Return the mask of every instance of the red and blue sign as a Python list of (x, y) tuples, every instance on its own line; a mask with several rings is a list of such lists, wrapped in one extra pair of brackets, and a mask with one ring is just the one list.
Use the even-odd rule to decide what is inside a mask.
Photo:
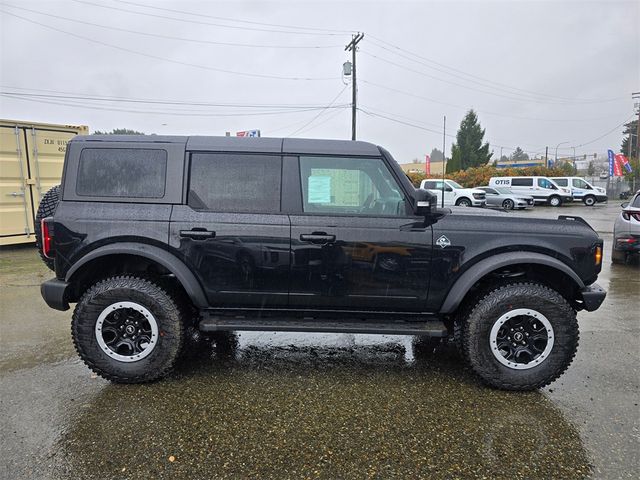
[(627, 173), (632, 173), (632, 168), (626, 156), (622, 154), (614, 154), (613, 150), (608, 150), (609, 168), (609, 176), (624, 176), (623, 168)]

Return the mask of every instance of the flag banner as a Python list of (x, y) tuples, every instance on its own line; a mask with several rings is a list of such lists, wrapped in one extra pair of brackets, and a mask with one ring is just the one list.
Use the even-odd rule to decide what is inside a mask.
[(609, 175), (610, 177), (614, 176), (614, 164), (615, 162), (614, 153), (612, 150), (608, 150), (609, 170)]
[(247, 131), (242, 131), (236, 132), (236, 136), (239, 137), (261, 137), (260, 130), (249, 130)]
[(619, 154), (615, 154), (614, 171), (614, 176), (618, 177), (623, 175), (622, 159), (623, 155)]
[(430, 170), (431, 162), (430, 155), (425, 155), (425, 161), (426, 159), (425, 168), (425, 172), (428, 176), (429, 175), (431, 174)]
[(629, 163), (628, 159), (625, 155), (621, 154), (617, 154), (616, 156), (616, 160), (620, 163), (622, 167), (627, 173), (631, 173), (632, 172), (632, 168), (630, 163)]

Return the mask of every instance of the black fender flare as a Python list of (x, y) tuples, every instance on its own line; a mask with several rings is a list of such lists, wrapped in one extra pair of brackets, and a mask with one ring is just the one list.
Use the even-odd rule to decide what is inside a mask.
[(161, 265), (173, 274), (182, 285), (196, 307), (202, 308), (206, 308), (208, 304), (203, 288), (191, 270), (178, 258), (166, 250), (153, 245), (131, 242), (123, 242), (121, 243), (105, 245), (93, 250), (72, 266), (66, 274), (65, 281), (70, 282), (74, 274), (81, 268), (88, 263), (98, 258), (110, 255), (126, 254), (144, 257)]
[(504, 266), (522, 264), (540, 264), (554, 268), (568, 275), (576, 284), (581, 290), (585, 285), (581, 278), (568, 266), (556, 258), (544, 254), (532, 252), (507, 252), (486, 258), (473, 265), (461, 275), (451, 288), (446, 297), (440, 309), (440, 313), (447, 314), (451, 313), (457, 309), (467, 293), (475, 283), (488, 273)]

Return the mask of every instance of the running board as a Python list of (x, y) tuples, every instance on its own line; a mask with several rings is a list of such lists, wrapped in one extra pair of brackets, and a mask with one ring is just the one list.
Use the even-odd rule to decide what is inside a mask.
[(415, 321), (389, 320), (391, 321), (369, 320), (343, 321), (332, 319), (270, 318), (239, 318), (216, 316), (212, 316), (202, 320), (199, 324), (199, 329), (204, 332), (227, 331), (276, 331), (322, 333), (346, 333), (404, 335), (421, 335), (435, 337), (444, 337), (448, 335), (447, 328), (441, 320)]

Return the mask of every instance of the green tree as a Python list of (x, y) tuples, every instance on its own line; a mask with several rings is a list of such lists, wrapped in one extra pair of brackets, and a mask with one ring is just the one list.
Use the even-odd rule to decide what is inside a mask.
[(485, 132), (480, 125), (476, 114), (471, 108), (462, 121), (456, 136), (456, 142), (452, 146), (451, 160), (447, 163), (447, 173), (459, 170), (465, 170), (471, 167), (478, 167), (488, 164), (493, 153), (489, 151), (489, 143), (483, 143)]
[(594, 176), (595, 174), (595, 166), (593, 161), (590, 161), (588, 165), (587, 171), (587, 175), (590, 176)]
[[(637, 131), (638, 120), (634, 120), (630, 122), (625, 124), (625, 128), (623, 132), (624, 137), (621, 146), (620, 153), (628, 157), (633, 158), (638, 158), (639, 154), (638, 143), (638, 138), (636, 137)], [(632, 133), (633, 135), (632, 150), (630, 155), (629, 153), (629, 143)]]
[(93, 134), (100, 135), (98, 134), (107, 135), (144, 135), (145, 133), (130, 129), (124, 128), (116, 128), (109, 132), (97, 131), (93, 132)]
[(432, 162), (441, 162), (443, 158), (443, 152), (441, 151), (437, 148), (433, 148), (430, 155), (430, 158)]
[(510, 159), (516, 161), (524, 161), (529, 160), (529, 155), (525, 152), (518, 146), (514, 152), (510, 155)]

